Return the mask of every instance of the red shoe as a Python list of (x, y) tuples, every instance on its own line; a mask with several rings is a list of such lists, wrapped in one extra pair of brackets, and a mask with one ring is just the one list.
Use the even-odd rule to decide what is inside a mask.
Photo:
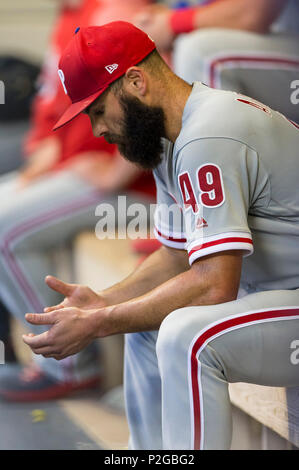
[(78, 382), (63, 382), (57, 381), (45, 373), (35, 365), (13, 367), (7, 366), (7, 370), (2, 375), (0, 372), (0, 398), (8, 401), (23, 402), (30, 402), (51, 400), (65, 397), (76, 391), (90, 389), (98, 387), (100, 381), (100, 377), (94, 377)]

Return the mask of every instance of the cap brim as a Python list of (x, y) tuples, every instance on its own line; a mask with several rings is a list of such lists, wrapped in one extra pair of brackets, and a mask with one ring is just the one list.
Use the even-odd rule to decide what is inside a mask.
[(84, 99), (75, 103), (71, 104), (63, 114), (59, 120), (55, 125), (52, 130), (54, 131), (63, 126), (72, 120), (76, 117), (83, 111), (105, 91), (108, 87), (108, 86), (104, 88), (103, 88), (95, 93)]

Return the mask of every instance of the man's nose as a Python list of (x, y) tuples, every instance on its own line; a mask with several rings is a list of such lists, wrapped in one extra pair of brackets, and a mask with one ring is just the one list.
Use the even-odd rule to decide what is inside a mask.
[(101, 137), (106, 133), (108, 132), (108, 128), (107, 127), (100, 119), (96, 119), (92, 118), (91, 120), (93, 135), (96, 137)]
[(106, 132), (107, 134), (108, 129), (105, 125), (97, 123), (92, 126), (93, 134), (96, 137), (102, 137)]

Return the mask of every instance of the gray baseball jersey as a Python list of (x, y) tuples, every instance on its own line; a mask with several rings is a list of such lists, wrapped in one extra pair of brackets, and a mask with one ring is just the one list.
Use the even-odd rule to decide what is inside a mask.
[[(160, 209), (156, 211), (156, 236), (163, 243), (171, 247), (188, 250), (190, 264), (203, 256), (227, 250), (244, 250), (244, 258), (241, 285), (248, 292), (275, 289), (294, 289), (299, 287), (299, 254), (298, 250), (299, 236), (299, 193), (296, 189), (299, 175), (298, 149), (299, 145), (299, 127), (279, 113), (248, 97), (232, 92), (212, 89), (196, 81), (184, 111), (182, 130), (174, 145), (166, 142), (165, 157), (154, 173), (157, 186), (157, 202)], [(170, 214), (167, 208), (174, 206), (175, 200), (181, 211), (179, 216), (177, 211)]]
[(206, 255), (233, 249), (244, 250), (242, 282), (250, 293), (233, 301), (214, 305), (188, 306), (178, 309), (166, 316), (157, 332), (143, 332), (126, 335), (125, 382), (127, 413), (130, 431), (130, 449), (226, 449), (230, 447), (232, 432), (231, 411), (228, 382), (246, 382), (269, 386), (287, 387), (297, 393), (292, 387), (299, 386), (298, 361), (293, 358), (299, 335), (299, 252), (299, 193), (296, 186), (299, 174), (299, 129), (283, 116), (258, 102), (237, 93), (212, 89), (200, 83), (196, 83), (184, 109), (182, 130), (174, 145), (166, 143), (166, 152), (162, 162), (155, 172), (159, 205), (156, 212), (156, 235), (164, 245), (188, 250), (190, 264)]

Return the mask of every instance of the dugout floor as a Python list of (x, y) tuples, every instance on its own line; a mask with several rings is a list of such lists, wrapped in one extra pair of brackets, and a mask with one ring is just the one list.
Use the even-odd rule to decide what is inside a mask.
[(105, 396), (101, 396), (99, 391), (92, 391), (78, 396), (74, 395), (66, 399), (61, 400), (28, 404), (19, 404), (0, 401), (0, 450), (89, 450), (112, 449), (125, 449), (127, 445), (128, 431), (126, 420), (123, 414), (111, 410), (105, 403)]

